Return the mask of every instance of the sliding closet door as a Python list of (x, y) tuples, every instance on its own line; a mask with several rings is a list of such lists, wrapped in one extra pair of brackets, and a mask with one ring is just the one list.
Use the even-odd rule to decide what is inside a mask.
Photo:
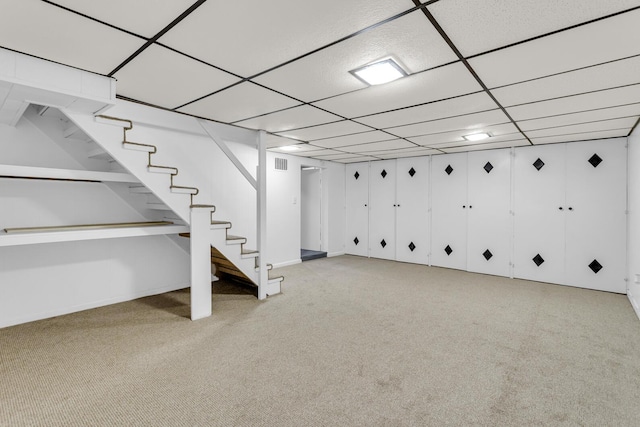
[(396, 259), (399, 261), (424, 264), (428, 264), (429, 250), (429, 226), (428, 203), (429, 169), (429, 157), (418, 157), (414, 158), (397, 159), (396, 234)]
[(368, 181), (369, 173), (369, 163), (355, 163), (346, 165), (346, 253), (355, 255), (368, 256), (368, 229), (369, 219), (368, 202), (369, 185)]
[(467, 267), (468, 271), (504, 276), (511, 276), (512, 230), (512, 217), (510, 213), (511, 195), (511, 150), (491, 150), (468, 153), (468, 236)]
[(395, 260), (395, 256), (396, 192), (396, 160), (386, 160), (384, 161), (376, 161), (370, 163), (370, 199), (369, 244), (369, 256), (384, 259)]
[(514, 199), (515, 224), (514, 243), (514, 277), (553, 283), (564, 283), (565, 269), (565, 157), (566, 147), (564, 144), (515, 148)]
[(626, 141), (622, 139), (607, 140), (567, 144), (566, 228), (566, 284), (576, 286), (613, 292), (626, 293), (625, 275), (626, 227)]
[(432, 221), (431, 238), (431, 265), (466, 270), (467, 243), (467, 214), (468, 210), (467, 197), (467, 153), (432, 155), (431, 178)]

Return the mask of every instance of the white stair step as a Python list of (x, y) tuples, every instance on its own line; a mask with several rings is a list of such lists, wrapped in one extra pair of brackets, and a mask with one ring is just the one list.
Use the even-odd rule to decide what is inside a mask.
[(156, 166), (152, 165), (153, 166), (148, 166), (147, 168), (149, 172), (157, 173), (170, 174), (174, 174), (174, 175), (178, 173), (177, 169), (173, 167), (160, 166)]
[(230, 222), (220, 221), (211, 221), (211, 224), (210, 229), (214, 230), (215, 229), (226, 229), (231, 228), (231, 224)]
[(231, 235), (227, 235), (226, 239), (226, 243), (229, 244), (242, 244), (246, 243), (247, 239), (244, 237)]
[(147, 203), (146, 205), (148, 209), (157, 210), (167, 211), (171, 211), (173, 210), (166, 205), (162, 203)]
[(198, 189), (194, 187), (193, 187), (172, 186), (171, 185), (170, 189), (172, 193), (183, 194), (194, 194), (194, 195), (198, 193)]
[(259, 255), (259, 251), (256, 250), (246, 249), (242, 251), (241, 256), (242, 259), (248, 259), (255, 258)]
[(266, 295), (269, 296), (281, 293), (281, 282), (282, 282), (284, 278), (282, 277), (277, 277), (279, 278), (269, 279), (267, 284), (266, 287)]
[(147, 187), (143, 186), (131, 186), (133, 187), (129, 187), (129, 192), (135, 194), (151, 194), (152, 192)]
[(155, 153), (156, 151), (156, 147), (148, 144), (144, 144), (131, 142), (123, 142), (123, 147), (126, 149), (151, 153)]

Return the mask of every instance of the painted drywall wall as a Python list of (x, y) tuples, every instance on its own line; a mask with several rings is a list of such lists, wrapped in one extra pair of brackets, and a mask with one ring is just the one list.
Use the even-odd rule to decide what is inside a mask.
[[(345, 228), (344, 193), (344, 176), (345, 165), (337, 163), (328, 162), (278, 153), (269, 152), (267, 156), (267, 257), (276, 267), (294, 264), (300, 262), (300, 248), (301, 236), (300, 232), (301, 216), (300, 200), (301, 194), (301, 166), (308, 166), (318, 167), (322, 169), (322, 248), (328, 252), (329, 256), (335, 256), (344, 254), (344, 232)], [(275, 157), (287, 159), (287, 171), (275, 169)]]
[(304, 249), (320, 251), (321, 249), (321, 227), (322, 223), (321, 218), (322, 214), (321, 205), (321, 199), (322, 195), (321, 188), (321, 169), (307, 169), (303, 168), (301, 172), (301, 194), (300, 198), (301, 218), (300, 229), (301, 227), (301, 240), (300, 247)]
[[(189, 283), (189, 255), (165, 236), (144, 237), (0, 247), (0, 327), (2, 327), (187, 287)], [(60, 225), (113, 222), (145, 221), (144, 217), (104, 184), (100, 183), (0, 178), (0, 229), (12, 227)], [(75, 169), (84, 169), (80, 163), (42, 130), (48, 127), (34, 121), (46, 119), (35, 115), (26, 114), (15, 127), (0, 126), (0, 150), (3, 154), (0, 161), (4, 164)]]
[(628, 222), (628, 289), (627, 294), (639, 317), (640, 317), (640, 129), (636, 128), (634, 132), (628, 139), (629, 182), (628, 191)]

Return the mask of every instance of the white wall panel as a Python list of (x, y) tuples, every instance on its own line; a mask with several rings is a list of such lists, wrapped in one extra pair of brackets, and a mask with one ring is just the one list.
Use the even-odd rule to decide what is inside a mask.
[(369, 181), (370, 185), (369, 196), (370, 205), (369, 218), (369, 254), (371, 257), (395, 260), (395, 238), (396, 212), (397, 208), (396, 197), (396, 160), (370, 162), (370, 170)]
[(369, 200), (369, 163), (356, 163), (346, 165), (346, 235), (345, 237), (346, 245), (345, 252), (349, 254), (364, 256), (368, 256)]
[(396, 259), (400, 261), (424, 264), (428, 264), (429, 252), (429, 229), (428, 198), (430, 157), (425, 156), (411, 158), (397, 159), (397, 193), (396, 200), (397, 204), (396, 215)]
[(314, 250), (318, 251), (321, 250), (321, 182), (320, 169), (303, 169), (301, 172), (301, 193), (300, 198), (301, 220), (301, 240), (300, 247), (304, 249)]
[(512, 217), (510, 213), (511, 197), (511, 149), (491, 150), (468, 153), (468, 218), (467, 267), (468, 271), (505, 276), (511, 276), (510, 268), (512, 248)]
[(515, 150), (514, 203), (515, 216), (514, 249), (514, 277), (554, 283), (564, 283), (564, 265), (565, 241), (564, 237), (565, 175), (565, 145), (550, 145), (548, 146), (522, 147)]
[(608, 140), (583, 142), (567, 145), (567, 190), (565, 214), (566, 218), (566, 284), (575, 286), (621, 293), (626, 293), (625, 273), (626, 263), (625, 255), (626, 235), (626, 138)]
[(430, 259), (432, 265), (466, 270), (467, 236), (467, 153), (456, 154), (433, 156), (431, 172), (432, 228), (431, 255)]

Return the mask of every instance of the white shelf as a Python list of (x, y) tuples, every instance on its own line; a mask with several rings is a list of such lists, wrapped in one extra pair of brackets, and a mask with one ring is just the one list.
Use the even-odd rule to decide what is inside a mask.
[(10, 234), (0, 233), (0, 247), (7, 246), (14, 246), (73, 241), (92, 240), (160, 235), (184, 233), (190, 231), (190, 227), (183, 225), (167, 225), (163, 226), (151, 226), (131, 227), (62, 231), (34, 232), (19, 234)]
[(111, 182), (139, 183), (139, 180), (133, 175), (126, 173), (64, 169), (25, 166), (7, 165), (0, 165), (0, 177), (33, 178), (69, 180), (88, 181)]

